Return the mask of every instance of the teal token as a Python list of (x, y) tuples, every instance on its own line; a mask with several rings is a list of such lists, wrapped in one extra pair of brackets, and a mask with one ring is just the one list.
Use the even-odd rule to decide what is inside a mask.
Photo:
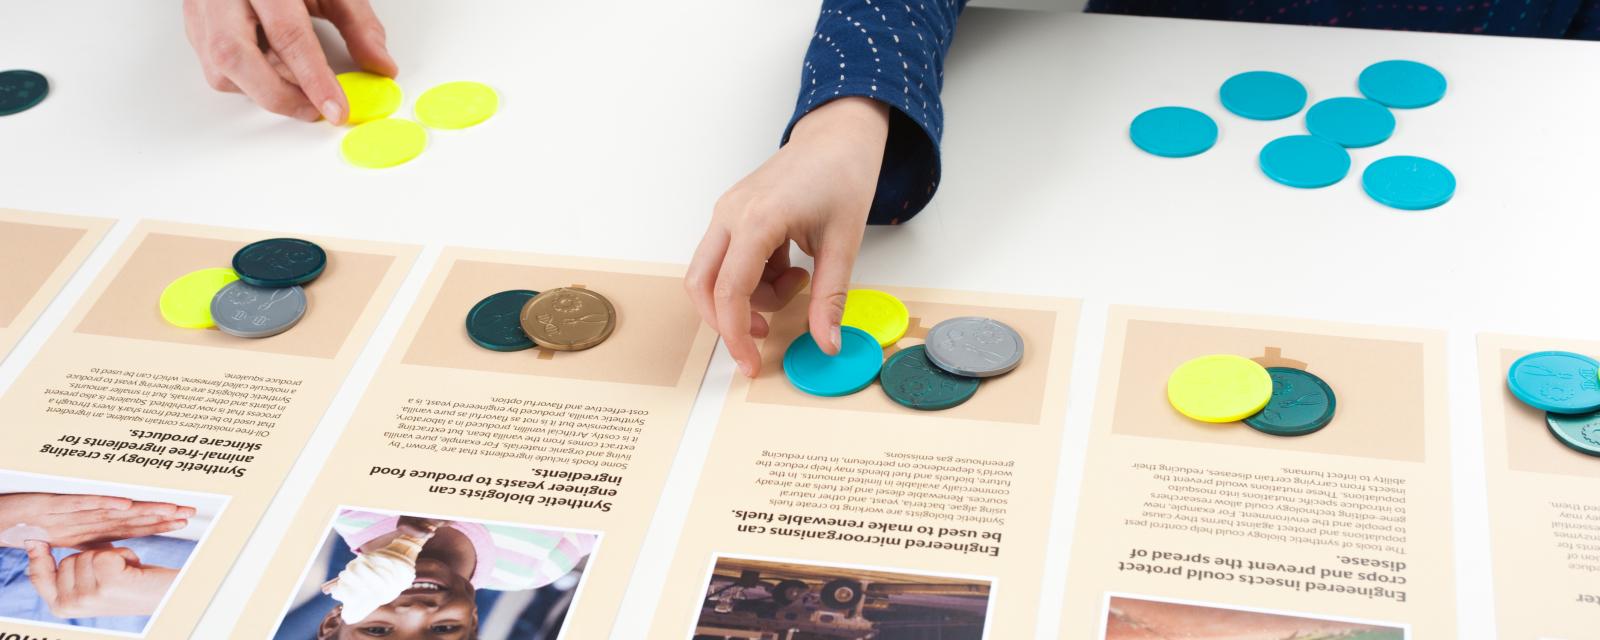
[(1342, 180), (1348, 173), (1351, 162), (1349, 154), (1345, 149), (1337, 144), (1312, 135), (1296, 135), (1278, 138), (1268, 143), (1259, 154), (1259, 164), (1262, 171), (1271, 179), (1285, 185), (1298, 188), (1317, 188), (1329, 186)]
[(1430, 66), (1409, 60), (1388, 60), (1371, 65), (1362, 71), (1358, 79), (1358, 87), (1362, 94), (1379, 103), (1394, 108), (1420, 108), (1436, 103), (1446, 94), (1447, 82), (1443, 74)]
[(964, 403), (976, 393), (980, 383), (979, 379), (952, 374), (936, 366), (928, 359), (924, 345), (916, 345), (899, 351), (890, 357), (884, 365), (879, 380), (886, 394), (895, 402), (909, 408), (921, 410), (938, 410), (947, 409)]
[(465, 324), (468, 335), (475, 344), (486, 349), (502, 352), (512, 352), (534, 348), (535, 344), (522, 327), (520, 319), (522, 311), (528, 301), (537, 296), (538, 292), (527, 290), (509, 290), (490, 295), (473, 306), (467, 315)]
[(1600, 363), (1588, 356), (1564, 351), (1543, 351), (1529, 354), (1518, 359), (1510, 367), (1507, 378), (1508, 387), (1514, 396), (1531, 407), (1548, 412), (1568, 415), (1589, 413), (1600, 410)]
[(1373, 146), (1386, 140), (1393, 134), (1396, 124), (1395, 117), (1389, 109), (1376, 102), (1361, 98), (1337, 97), (1318, 102), (1307, 111), (1305, 124), (1308, 131), (1313, 135), (1327, 139), (1342, 146), (1352, 148)]
[(32, 70), (19, 70), (0, 71), (0, 116), (12, 115), (30, 109), (40, 103), (49, 94), (49, 82), (43, 75)]
[(1440, 206), (1452, 199), (1457, 180), (1449, 169), (1434, 161), (1414, 156), (1391, 156), (1375, 161), (1366, 168), (1362, 175), (1362, 187), (1368, 195), (1381, 204), (1403, 210), (1424, 210)]
[(235, 254), (232, 265), (240, 280), (257, 287), (280, 288), (306, 284), (321, 275), (327, 263), (327, 255), (321, 247), (309, 241), (291, 238), (276, 238), (256, 242), (246, 246)]
[(1179, 158), (1193, 156), (1210, 149), (1217, 141), (1218, 129), (1215, 121), (1205, 114), (1190, 108), (1168, 106), (1150, 109), (1138, 115), (1130, 125), (1129, 135), (1135, 145), (1146, 152), (1162, 157)]
[(1307, 91), (1301, 83), (1290, 76), (1270, 71), (1249, 71), (1230, 77), (1220, 88), (1219, 97), (1222, 104), (1228, 111), (1245, 118), (1256, 120), (1278, 120), (1298, 113), (1304, 106), (1307, 100)]
[(783, 360), (783, 369), (790, 383), (801, 391), (818, 396), (831, 397), (852, 394), (868, 386), (878, 375), (883, 363), (883, 351), (875, 338), (866, 332), (855, 327), (843, 326), (841, 330), (841, 347), (837, 355), (831, 356), (824, 353), (809, 333), (800, 334), (788, 347)]
[(1587, 414), (1569, 415), (1546, 413), (1547, 424), (1552, 434), (1560, 441), (1573, 450), (1592, 456), (1600, 456), (1600, 412), (1592, 412)]
[(1318, 431), (1330, 423), (1334, 415), (1336, 407), (1336, 398), (1331, 388), (1319, 377), (1306, 371), (1284, 367), (1268, 367), (1267, 371), (1272, 379), (1272, 395), (1267, 405), (1259, 412), (1245, 419), (1244, 423), (1257, 431), (1278, 436), (1302, 436)]

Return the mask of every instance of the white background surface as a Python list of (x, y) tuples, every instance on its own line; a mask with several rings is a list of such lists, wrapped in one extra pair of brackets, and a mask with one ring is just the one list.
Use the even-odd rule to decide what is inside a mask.
[[(1073, 523), (1082, 466), (1107, 304), (1134, 303), (1449, 329), (1456, 545), (1462, 637), (1493, 637), (1474, 336), (1484, 330), (1592, 338), (1597, 334), (1595, 149), (1600, 148), (1600, 44), (973, 10), (960, 26), (946, 75), (945, 182), (933, 205), (910, 225), (870, 231), (855, 275), (862, 282), (1083, 297), (1085, 301), (1047, 567), (1065, 566)], [(0, 369), (0, 385), (9, 385), (140, 217), (427, 244), (427, 249), (196, 634), (203, 639), (222, 636), (267, 564), (276, 545), (444, 244), (686, 263), (716, 196), (771, 152), (790, 110), (817, 3), (787, 0), (573, 3), (380, 1), (408, 100), (438, 82), (476, 78), (500, 90), (503, 110), (480, 128), (431, 134), (430, 148), (411, 164), (378, 173), (349, 168), (336, 156), (340, 130), (282, 120), (206, 88), (184, 38), (176, 3), (6, 1), (0, 4), (0, 67), (37, 69), (51, 78), (52, 95), (27, 114), (0, 119), (0, 206), (124, 219)], [(1270, 183), (1255, 167), (1255, 153), (1271, 138), (1302, 131), (1301, 118), (1261, 124), (1227, 115), (1215, 102), (1216, 87), (1232, 73), (1265, 67), (1306, 82), (1313, 100), (1350, 93), (1363, 66), (1397, 56), (1427, 61), (1447, 74), (1451, 92), (1435, 107), (1400, 113), (1393, 140), (1355, 153), (1355, 173), (1384, 155), (1407, 153), (1436, 158), (1456, 172), (1460, 185), (1455, 201), (1430, 213), (1386, 210), (1363, 196), (1357, 174), (1325, 190), (1299, 191)], [(721, 351), (712, 364), (614, 636), (641, 637), (659, 594), (686, 589), (663, 580), (733, 367)], [(1172, 161), (1144, 155), (1126, 141), (1126, 124), (1142, 109), (1168, 104), (1195, 106), (1215, 116), (1223, 132), (1216, 148), (1196, 158)], [(1041, 592), (1041, 637), (1053, 636), (1066, 573), (1057, 570)]]

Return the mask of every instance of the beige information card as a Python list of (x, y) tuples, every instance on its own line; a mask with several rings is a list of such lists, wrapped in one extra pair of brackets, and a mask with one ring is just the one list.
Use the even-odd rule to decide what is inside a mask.
[(1072, 351), (1079, 310), (1076, 301), (982, 293), (884, 287), (907, 305), (912, 319), (909, 333), (886, 352), (921, 344), (929, 328), (943, 320), (964, 316), (990, 317), (1012, 326), (1024, 339), (1026, 353), (1015, 371), (984, 380), (968, 402), (943, 411), (917, 411), (892, 402), (877, 383), (855, 394), (836, 398), (813, 397), (790, 386), (781, 367), (785, 347), (806, 329), (804, 296), (774, 316), (759, 378), (733, 382), (653, 623), (651, 638), (777, 638), (798, 631), (801, 637), (868, 638), (899, 629), (920, 629), (926, 638), (1025, 638), (1033, 634), (1059, 456)]
[(0, 256), (5, 256), (6, 271), (0, 282), (0, 360), (7, 355), (113, 224), (113, 220), (0, 209)]
[[(618, 609), (716, 340), (681, 290), (682, 266), (447, 249), (280, 547), (251, 607), (243, 613), (233, 635), (242, 638), (362, 637), (602, 638), (608, 635)], [(617, 324), (607, 340), (585, 351), (494, 351), (477, 346), (466, 331), (467, 314), (482, 298), (507, 290), (542, 291), (558, 287), (586, 288), (610, 300)], [(603, 311), (576, 296), (552, 303), (573, 318), (603, 320)], [(502, 319), (516, 321), (517, 304)]]
[(309, 312), (287, 333), (264, 339), (238, 338), (213, 329), (184, 329), (165, 323), (157, 304), (168, 283), (195, 270), (230, 266), (233, 254), (249, 242), (275, 237), (267, 232), (148, 222), (140, 224), (0, 403), (6, 435), (0, 459), (0, 554), (11, 569), (25, 561), (30, 577), (5, 576), (8, 589), (0, 599), (0, 633), (57, 639), (96, 637), (97, 630), (157, 638), (186, 637), (340, 385), (416, 256), (413, 247), (308, 236), (327, 250), (329, 260), (322, 276), (305, 287)]
[[(1546, 414), (1518, 401), (1507, 388), (1507, 375), (1514, 360), (1534, 351), (1561, 350), (1600, 356), (1600, 342), (1576, 341), (1483, 335), (1479, 341), (1488, 494), (1498, 637), (1522, 640), (1577, 640), (1600, 635), (1600, 457), (1578, 452), (1558, 439), (1546, 421)], [(1592, 419), (1572, 435), (1583, 445), (1600, 452), (1600, 423)]]
[[(1216, 637), (1261, 638), (1359, 637), (1369, 640), (1455, 637), (1444, 338), (1442, 332), (1128, 307), (1111, 308), (1064, 603), (1062, 637), (1120, 640), (1185, 636), (1184, 630), (1206, 628)], [(1335, 411), (1328, 426), (1298, 438), (1270, 435), (1240, 423), (1208, 424), (1180, 415), (1167, 400), (1166, 385), (1171, 372), (1188, 359), (1211, 354), (1237, 354), (1267, 366), (1300, 369), (1321, 378), (1333, 391)], [(1321, 390), (1280, 390), (1271, 402), (1292, 403)]]

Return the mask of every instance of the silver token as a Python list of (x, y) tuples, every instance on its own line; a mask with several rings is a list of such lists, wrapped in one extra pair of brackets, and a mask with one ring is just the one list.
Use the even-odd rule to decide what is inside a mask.
[(1008, 325), (992, 319), (977, 317), (959, 317), (940, 322), (931, 329), (925, 341), (927, 357), (933, 364), (953, 374), (972, 377), (992, 377), (1006, 373), (1017, 367), (1023, 357), (1024, 345), (1022, 337)]
[(212, 300), (210, 311), (218, 329), (230, 335), (246, 338), (263, 338), (281, 334), (296, 325), (305, 316), (308, 306), (308, 299), (302, 287), (272, 288), (257, 287), (241, 281), (235, 281), (222, 288)]

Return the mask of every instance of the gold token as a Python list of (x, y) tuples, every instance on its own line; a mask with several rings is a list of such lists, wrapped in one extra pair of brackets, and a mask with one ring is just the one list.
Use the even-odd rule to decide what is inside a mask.
[(605, 341), (616, 327), (616, 311), (605, 297), (588, 289), (556, 288), (544, 292), (529, 300), (522, 309), (520, 320), (523, 329), (538, 346), (559, 351), (576, 351), (591, 348)]

